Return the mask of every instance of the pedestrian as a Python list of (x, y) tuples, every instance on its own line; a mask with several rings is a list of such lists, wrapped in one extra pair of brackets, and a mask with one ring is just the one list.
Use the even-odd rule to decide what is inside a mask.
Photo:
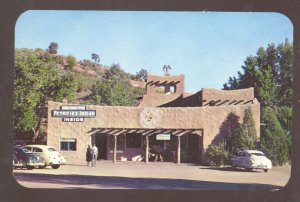
[(96, 163), (98, 155), (98, 149), (95, 144), (94, 144), (92, 148), (92, 166), (96, 166)]
[(86, 152), (86, 156), (87, 166), (90, 166), (92, 159), (92, 149), (90, 145), (89, 144)]

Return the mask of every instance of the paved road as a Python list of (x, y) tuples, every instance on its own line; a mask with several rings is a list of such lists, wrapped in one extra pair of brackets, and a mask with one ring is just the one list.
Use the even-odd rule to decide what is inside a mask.
[(23, 186), (31, 188), (71, 188), (124, 189), (183, 189), (206, 190), (276, 190), (285, 186), (289, 179), (290, 173), (290, 167), (275, 167), (267, 173), (259, 170), (255, 171), (247, 172), (243, 170), (236, 170), (234, 171), (229, 168), (213, 168), (189, 164), (182, 164), (178, 165), (173, 163), (153, 163), (145, 164), (141, 162), (119, 162), (115, 164), (106, 161), (98, 163), (96, 167), (89, 167), (82, 165), (65, 165), (56, 170), (51, 168), (29, 170), (23, 169), (17, 169), (12, 172), (18, 182)]

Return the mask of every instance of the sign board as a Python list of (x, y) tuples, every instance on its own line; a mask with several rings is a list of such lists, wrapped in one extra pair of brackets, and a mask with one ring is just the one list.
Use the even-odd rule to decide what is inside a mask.
[(63, 118), (62, 121), (65, 122), (83, 122), (84, 120), (84, 118)]
[(156, 140), (170, 140), (171, 139), (171, 135), (169, 134), (158, 134), (160, 135), (156, 135)]
[(96, 110), (52, 110), (52, 117), (67, 118), (73, 117), (80, 118), (78, 117), (85, 118), (91, 118), (96, 116)]
[(70, 105), (66, 106), (61, 106), (60, 109), (63, 110), (86, 110), (86, 107), (85, 106), (73, 105)]
[(96, 110), (86, 110), (86, 108), (85, 106), (75, 105), (70, 105), (68, 106), (62, 106), (61, 105), (60, 110), (52, 110), (51, 113), (52, 117), (58, 118), (62, 118), (62, 121), (65, 122), (83, 122), (84, 120), (84, 118), (92, 118), (96, 117)]

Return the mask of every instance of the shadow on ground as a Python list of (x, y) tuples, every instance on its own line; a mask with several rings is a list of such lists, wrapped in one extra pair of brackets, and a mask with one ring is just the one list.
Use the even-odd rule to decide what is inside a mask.
[(240, 169), (241, 168), (236, 168), (234, 169), (230, 167), (202, 167), (198, 169), (214, 170), (223, 171), (241, 172), (265, 172), (262, 170), (253, 169), (251, 170), (247, 170), (242, 168)]
[(206, 181), (185, 180), (179, 179), (164, 179), (142, 178), (135, 178), (107, 176), (92, 176), (70, 175), (57, 175), (25, 173), (15, 173), (14, 175), (16, 180), (21, 182), (25, 182), (27, 181), (37, 183), (46, 183), (64, 185), (69, 188), (73, 185), (75, 189), (76, 188), (84, 188), (91, 185), (96, 188), (115, 189), (113, 188), (122, 189), (160, 189), (169, 190), (173, 189), (184, 190), (247, 190), (272, 190), (279, 189), (282, 187), (273, 185), (252, 183), (247, 184), (237, 183), (212, 182)]

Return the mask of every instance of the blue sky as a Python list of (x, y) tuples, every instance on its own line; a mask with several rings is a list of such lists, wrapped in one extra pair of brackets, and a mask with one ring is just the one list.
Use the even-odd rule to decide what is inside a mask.
[(230, 76), (236, 76), (247, 56), (255, 55), (259, 47), (266, 47), (270, 43), (278, 44), (284, 42), (286, 38), (293, 43), (293, 26), (287, 17), (278, 13), (242, 13), (208, 12), (154, 12), (146, 11), (142, 12), (122, 11), (27, 11), (20, 16), (16, 24), (15, 33), (15, 48), (38, 48), (47, 49), (51, 41), (59, 43), (58, 54), (75, 56), (78, 60), (91, 59), (91, 53), (97, 53), (101, 59), (100, 63), (107, 66), (117, 63), (126, 71), (134, 74), (142, 68), (147, 69), (151, 74), (163, 75), (163, 65), (171, 65), (171, 75), (185, 74), (185, 84), (187, 92), (197, 92), (203, 87), (221, 89)]

